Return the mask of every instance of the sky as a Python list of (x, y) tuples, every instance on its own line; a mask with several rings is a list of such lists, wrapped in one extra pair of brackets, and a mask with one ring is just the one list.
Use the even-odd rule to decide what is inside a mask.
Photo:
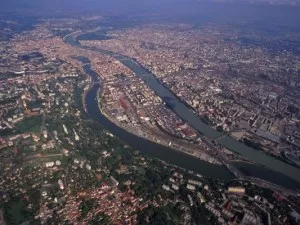
[(169, 5), (171, 7), (174, 2), (179, 4), (186, 5), (191, 5), (199, 3), (212, 2), (218, 2), (232, 4), (232, 6), (246, 2), (251, 3), (263, 3), (276, 4), (299, 5), (300, 0), (0, 0), (0, 11), (17, 11), (21, 10), (28, 11), (39, 11), (43, 12), (48, 11), (56, 12), (61, 11), (80, 11), (80, 12), (97, 10), (103, 12), (101, 13), (116, 11), (114, 12), (123, 11), (129, 11), (139, 9), (144, 9)]
[[(276, 24), (284, 26), (289, 25), (300, 29), (300, 6), (281, 5), (282, 4), (293, 2), (299, 2), (300, 0), (0, 0), (0, 12), (19, 13), (26, 15), (51, 16), (51, 17), (93, 13), (94, 14), (106, 16), (144, 14), (154, 14), (177, 18), (186, 17), (184, 18), (199, 20), (203, 18), (222, 21), (243, 21), (266, 24)], [(263, 4), (251, 3), (256, 1), (280, 2), (280, 5)]]

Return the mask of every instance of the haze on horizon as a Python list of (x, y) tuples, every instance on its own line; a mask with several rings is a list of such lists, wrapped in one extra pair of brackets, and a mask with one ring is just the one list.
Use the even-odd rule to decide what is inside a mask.
[(205, 8), (209, 5), (211, 7), (219, 6), (221, 8), (233, 8), (237, 9), (242, 6), (251, 8), (256, 5), (268, 5), (284, 7), (284, 6), (298, 8), (294, 10), (299, 10), (300, 4), (300, 0), (50, 0), (9, 0), (11, 1), (4, 0), (0, 0), (0, 12), (32, 12), (41, 13), (50, 12), (54, 13), (61, 12), (65, 13), (76, 12), (82, 13), (87, 12), (100, 12), (105, 14), (131, 12), (138, 10), (146, 11), (153, 10), (172, 10), (177, 9), (177, 7), (189, 8), (189, 10)]
[(300, 0), (50, 0), (9, 0), (11, 1), (0, 0), (0, 10), (2, 19), (6, 16), (16, 15), (45, 17), (89, 15), (120, 16), (122, 19), (129, 15), (158, 15), (164, 19), (168, 18), (173, 20), (185, 22), (185, 21), (198, 23), (202, 21), (221, 22), (245, 22), (254, 24), (265, 27), (274, 25), (278, 25), (284, 28), (291, 28), (299, 30), (300, 18)]

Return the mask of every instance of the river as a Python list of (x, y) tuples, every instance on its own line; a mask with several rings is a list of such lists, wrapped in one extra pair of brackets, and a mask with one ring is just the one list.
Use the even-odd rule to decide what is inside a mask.
[[(229, 179), (233, 177), (225, 167), (217, 166), (200, 160), (185, 154), (160, 145), (134, 135), (115, 125), (103, 116), (98, 108), (96, 100), (97, 92), (100, 86), (95, 83), (91, 90), (86, 97), (87, 110), (91, 116), (99, 121), (106, 128), (126, 142), (134, 147), (151, 155), (179, 166), (185, 168), (193, 170), (201, 174), (214, 178)], [(300, 189), (300, 169), (297, 168), (257, 150), (253, 149), (234, 139), (228, 136), (219, 139), (219, 143), (225, 147), (258, 164), (238, 163), (233, 163), (233, 165), (245, 174), (261, 178), (286, 187), (294, 189)], [(170, 106), (176, 114), (193, 127), (200, 133), (210, 138), (214, 139), (221, 136), (221, 133), (215, 130), (206, 124), (164, 86), (158, 80), (155, 76), (140, 65), (134, 60), (124, 56), (102, 49), (83, 46), (71, 35), (65, 38), (66, 42), (76, 47), (100, 52), (100, 53), (111, 56), (118, 60), (133, 71), (136, 75), (142, 78), (148, 86)], [(86, 72), (96, 79), (97, 74), (90, 68), (89, 63), (85, 67)]]
[(158, 158), (186, 169), (192, 170), (202, 175), (219, 179), (227, 180), (235, 177), (228, 171), (226, 167), (209, 163), (205, 161), (200, 160), (194, 157), (175, 150), (169, 148), (148, 140), (137, 136), (131, 133), (116, 125), (109, 120), (103, 115), (99, 109), (98, 105), (97, 94), (100, 87), (99, 82), (102, 82), (96, 72), (92, 70), (90, 65), (88, 59), (82, 57), (79, 59), (85, 63), (84, 69), (86, 73), (90, 75), (94, 84), (90, 90), (87, 94), (85, 100), (86, 105), (86, 109), (90, 116), (96, 120), (100, 122), (101, 125), (133, 147), (153, 157)]

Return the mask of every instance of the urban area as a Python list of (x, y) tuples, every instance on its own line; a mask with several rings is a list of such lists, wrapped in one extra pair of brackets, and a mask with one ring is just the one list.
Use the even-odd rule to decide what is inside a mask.
[(257, 41), (252, 44), (233, 27), (213, 24), (197, 27), (187, 24), (150, 24), (108, 31), (104, 34), (96, 30), (96, 37), (80, 35), (84, 30), (93, 30), (104, 18), (98, 17), (48, 19), (36, 22), (33, 26), (16, 30), (8, 20), (2, 24), (0, 49), (0, 225), (25, 224), (170, 224), (287, 225), (297, 225), (300, 220), (300, 201), (299, 190), (291, 190), (264, 182), (258, 182), (254, 179), (237, 179), (219, 180), (204, 176), (200, 173), (180, 167), (150, 156), (127, 144), (91, 117), (86, 105), (86, 97), (94, 84), (84, 69), (85, 64), (76, 57), (86, 57), (102, 83), (97, 100), (99, 109), (106, 118), (118, 126), (140, 137), (220, 167), (230, 161), (247, 161), (245, 158), (218, 145), (217, 140), (207, 140), (189, 124), (181, 119), (141, 78), (115, 58), (93, 51), (72, 46), (65, 41), (66, 35), (74, 34), (83, 46), (104, 49), (133, 58), (149, 70), (203, 121), (215, 129), (261, 151), (274, 156), (292, 165), (299, 166), (300, 146), (299, 78), (300, 56), (292, 52), (275, 36), (269, 41), (278, 43), (277, 48), (262, 47), (264, 36), (248, 37)]

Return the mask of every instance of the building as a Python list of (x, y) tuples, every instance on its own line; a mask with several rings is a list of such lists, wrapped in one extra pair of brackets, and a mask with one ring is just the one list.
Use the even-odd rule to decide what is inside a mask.
[(62, 190), (64, 190), (64, 186), (62, 180), (60, 178), (58, 181), (59, 188)]
[(228, 187), (228, 188), (227, 192), (230, 193), (234, 194), (243, 195), (245, 194), (245, 188), (241, 187)]
[(113, 184), (113, 185), (118, 186), (119, 182), (112, 176), (111, 175), (110, 179)]
[(163, 186), (162, 184), (162, 188), (167, 191), (170, 191), (170, 187), (164, 184)]
[(187, 183), (187, 187), (186, 185), (187, 189), (194, 191), (196, 189), (194, 185), (188, 184)]

